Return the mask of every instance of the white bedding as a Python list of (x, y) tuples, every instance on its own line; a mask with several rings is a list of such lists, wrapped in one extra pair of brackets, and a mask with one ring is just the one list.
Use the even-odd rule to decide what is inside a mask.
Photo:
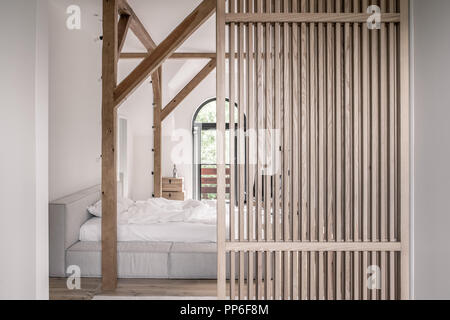
[[(197, 201), (193, 200), (181, 201), (172, 201), (160, 198), (146, 200), (135, 202), (127, 199), (118, 201), (118, 241), (123, 242), (141, 241), (164, 242), (205, 243), (212, 242), (216, 242), (216, 222), (217, 218), (215, 201)], [(94, 205), (88, 208), (88, 211), (97, 216), (89, 220), (81, 227), (80, 234), (80, 241), (101, 241), (101, 200)]]
[[(216, 242), (216, 224), (217, 218), (215, 201), (197, 201), (193, 200), (181, 201), (173, 201), (159, 198), (136, 202), (126, 199), (118, 200), (118, 242), (138, 242), (142, 241), (153, 242), (207, 243)], [(101, 201), (87, 209), (96, 216), (88, 221), (80, 228), (80, 241), (101, 241)], [(239, 224), (238, 209), (235, 207), (235, 238), (239, 239)], [(226, 229), (227, 239), (229, 239), (229, 204), (226, 204)], [(247, 237), (248, 224), (246, 211), (244, 206), (244, 237)], [(253, 226), (256, 222), (257, 217), (253, 216)], [(263, 211), (261, 218), (264, 225)]]
[[(118, 242), (144, 241), (157, 242), (173, 242), (196, 243), (211, 243), (216, 242), (216, 225), (199, 223), (177, 222), (169, 222), (165, 223), (143, 224), (118, 224)], [(101, 241), (101, 218), (94, 217), (86, 222), (81, 228), (80, 233), (80, 241)]]

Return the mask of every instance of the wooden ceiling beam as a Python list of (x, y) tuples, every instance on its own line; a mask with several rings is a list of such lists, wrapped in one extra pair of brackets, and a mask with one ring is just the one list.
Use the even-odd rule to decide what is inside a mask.
[(161, 119), (162, 121), (169, 116), (171, 112), (173, 112), (180, 103), (207, 77), (216, 67), (217, 63), (216, 57), (215, 59), (211, 59), (209, 63), (190, 81), (176, 96), (161, 112)]
[[(213, 59), (218, 55), (214, 52), (175, 52), (166, 59)], [(119, 57), (121, 59), (144, 59), (149, 56), (149, 53), (141, 52), (128, 52), (124, 53), (121, 53)], [(226, 53), (224, 58), (229, 59), (230, 58), (230, 54)], [(247, 60), (247, 55), (245, 52), (242, 57)], [(235, 59), (238, 59), (239, 57), (238, 53), (235, 53)], [(265, 54), (262, 54), (262, 58), (265, 58)], [(253, 54), (253, 57), (256, 58), (256, 54)], [(273, 54), (270, 55), (273, 57)]]
[(126, 14), (131, 17), (131, 21), (130, 28), (139, 40), (145, 47), (149, 51), (150, 51), (156, 48), (156, 44), (138, 17), (133, 10), (129, 5), (126, 0), (119, 0), (119, 14)]
[[(185, 52), (181, 52), (179, 53), (174, 53), (167, 58), (170, 59), (212, 59), (216, 58), (216, 53), (214, 52), (195, 52), (197, 53), (191, 52), (193, 53)], [(120, 59), (145, 59), (150, 54), (143, 52), (141, 53), (121, 53), (120, 55)]]
[(142, 61), (117, 87), (114, 94), (116, 106), (120, 104), (150, 75), (161, 66), (164, 61), (175, 52), (176, 49), (190, 36), (214, 13), (216, 6), (216, 0), (204, 0), (175, 30)]
[(120, 17), (118, 24), (118, 52), (119, 56), (125, 43), (126, 38), (132, 19), (130, 15), (126, 14), (121, 14)]

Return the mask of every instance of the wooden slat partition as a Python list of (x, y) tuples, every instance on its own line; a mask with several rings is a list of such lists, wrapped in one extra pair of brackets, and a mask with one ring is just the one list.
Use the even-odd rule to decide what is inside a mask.
[[(237, 140), (239, 153), (238, 179), (231, 178), (230, 190), (238, 190), (237, 206), (232, 208), (229, 215), (230, 239), (219, 238), (219, 263), (223, 262), (226, 253), (230, 253), (231, 299), (354, 300), (409, 299), (409, 174), (408, 0), (229, 0), (226, 13), (223, 1), (218, 0), (218, 23), (218, 36), (218, 91), (222, 96), (226, 91), (238, 105), (238, 127), (242, 130), (244, 113), (247, 120), (247, 134)], [(381, 25), (379, 29), (370, 29), (368, 5), (378, 5), (381, 10)], [(220, 266), (219, 297), (225, 296), (225, 266)], [(228, 55), (230, 80), (225, 82), (224, 65)], [(226, 222), (220, 218), (218, 228), (223, 231)], [(218, 204), (222, 212), (226, 206), (221, 200)], [(228, 52), (225, 47), (225, 36), (229, 39)], [(225, 193), (224, 185), (218, 192)]]

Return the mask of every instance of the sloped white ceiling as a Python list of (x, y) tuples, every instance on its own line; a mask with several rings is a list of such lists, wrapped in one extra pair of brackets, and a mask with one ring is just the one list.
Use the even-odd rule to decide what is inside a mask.
[[(156, 44), (160, 43), (201, 3), (201, 0), (128, 0), (128, 2), (135, 12), (152, 37)], [(205, 23), (179, 48), (179, 52), (215, 52), (215, 17), (214, 15)], [(134, 35), (128, 35), (123, 52), (140, 52), (145, 51), (143, 47)]]

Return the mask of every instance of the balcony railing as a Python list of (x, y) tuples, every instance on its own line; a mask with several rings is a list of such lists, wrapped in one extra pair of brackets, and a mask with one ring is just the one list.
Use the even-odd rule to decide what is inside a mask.
[[(217, 165), (201, 165), (201, 184), (200, 191), (202, 200), (213, 200), (217, 199)], [(226, 168), (226, 199), (230, 198), (229, 193), (230, 195), (230, 169), (228, 165)]]

